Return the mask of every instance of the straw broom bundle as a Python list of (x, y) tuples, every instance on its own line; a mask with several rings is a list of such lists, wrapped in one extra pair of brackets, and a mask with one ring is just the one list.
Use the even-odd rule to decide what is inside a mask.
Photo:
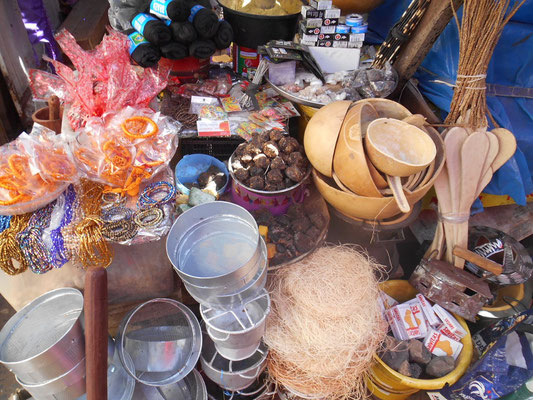
[[(511, 0), (464, 0), (462, 23), (459, 28), (460, 38), (460, 45), (459, 62), (456, 85), (449, 113), (445, 123), (453, 124), (460, 121), (474, 129), (487, 127), (486, 83), (485, 79), (489, 63), (504, 27), (526, 0), (515, 1), (510, 9)], [(460, 22), (454, 12), (458, 27)]]
[[(513, 155), (502, 155), (502, 141), (515, 141), (511, 132), (487, 131), (486, 75), (489, 63), (504, 27), (526, 0), (465, 0), (461, 26), (454, 9), (455, 18), (459, 27), (460, 44), (459, 63), (456, 83), (448, 117), (445, 122), (451, 125), (460, 124), (463, 128), (452, 128), (444, 132), (447, 162), (445, 167), (435, 183), (439, 206), (440, 219), (433, 243), (426, 254), (442, 258), (460, 268), (464, 267), (464, 260), (454, 256), (453, 251), (456, 246), (466, 248), (468, 244), (468, 219), (472, 204), (490, 180), (494, 171), (502, 165), (502, 157), (506, 157), (505, 161)], [(446, 240), (446, 254), (442, 251)]]

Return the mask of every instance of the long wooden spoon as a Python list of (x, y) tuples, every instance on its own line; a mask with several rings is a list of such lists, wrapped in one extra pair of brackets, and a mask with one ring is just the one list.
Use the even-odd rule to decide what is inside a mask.
[[(448, 194), (450, 201), (448, 211), (441, 210), (443, 215), (459, 212), (460, 193), (459, 189), (461, 180), (461, 149), (464, 142), (468, 136), (468, 132), (463, 128), (454, 127), (448, 130), (444, 139), (446, 159), (446, 165), (448, 181)], [(454, 240), (455, 238), (455, 225), (443, 220), (446, 236), (446, 259), (449, 263), (453, 263), (453, 256), (452, 251), (455, 246)], [(442, 190), (444, 190), (444, 184), (442, 184)]]
[(497, 128), (492, 130), (492, 133), (498, 138), (499, 146), (499, 150), (498, 154), (493, 162), (492, 167), (493, 174), (497, 170), (511, 158), (514, 154), (517, 146), (515, 137), (514, 137), (513, 133), (506, 129), (502, 128)]
[[(476, 196), (477, 185), (482, 174), (483, 166), (489, 150), (489, 140), (484, 130), (478, 130), (467, 137), (461, 149), (461, 170), (459, 215), (468, 215)], [(457, 224), (456, 231), (455, 244), (463, 248), (468, 248), (468, 220)], [(464, 260), (458, 257), (454, 257), (454, 265), (460, 268), (464, 268)]]

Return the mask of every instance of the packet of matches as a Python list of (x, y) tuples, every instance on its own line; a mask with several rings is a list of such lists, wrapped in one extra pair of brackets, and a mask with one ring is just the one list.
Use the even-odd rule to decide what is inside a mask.
[(424, 315), (427, 321), (430, 326), (435, 327), (439, 326), (441, 323), (440, 319), (438, 318), (428, 300), (421, 294), (416, 294), (416, 298), (420, 304), (421, 307)]
[(437, 330), (444, 335), (454, 340), (459, 342), (461, 339), (461, 338), (454, 334), (445, 324), (442, 324), (435, 328)]
[(442, 307), (437, 304), (433, 304), (433, 309), (438, 317), (449, 330), (452, 334), (461, 339), (467, 335), (467, 333), (461, 325), (453, 316), (453, 315), (446, 310)]
[(394, 313), (392, 309), (387, 309), (384, 314), (387, 321), (390, 327), (394, 337), (399, 340), (407, 340), (408, 338), (405, 332), (401, 329), (400, 330), (400, 325), (396, 318), (395, 319)]
[(399, 324), (399, 327), (402, 332), (406, 334), (407, 339), (416, 339), (425, 337), (427, 333), (427, 329), (426, 322), (419, 304), (416, 303), (412, 304), (403, 304), (397, 305), (391, 309), (396, 320)]
[(463, 344), (450, 338), (435, 330), (431, 328), (427, 336), (424, 341), (425, 347), (433, 354), (437, 356), (451, 356), (456, 360), (462, 349)]

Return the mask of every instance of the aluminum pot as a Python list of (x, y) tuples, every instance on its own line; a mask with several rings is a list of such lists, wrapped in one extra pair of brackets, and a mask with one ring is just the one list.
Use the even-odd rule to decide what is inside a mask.
[(220, 355), (229, 360), (238, 361), (251, 357), (259, 347), (266, 328), (266, 318), (270, 311), (270, 296), (266, 290), (262, 289), (261, 293), (255, 298), (247, 302), (240, 307), (225, 311), (206, 307), (202, 305), (200, 308), (201, 315), (206, 325), (206, 329), (209, 336), (213, 341), (216, 348)]
[(261, 256), (258, 261), (259, 266), (253, 278), (245, 285), (236, 290), (226, 292), (226, 294), (218, 294), (219, 290), (206, 287), (201, 287), (189, 284), (184, 281), (184, 286), (192, 297), (201, 304), (206, 306), (225, 310), (239, 306), (251, 299), (255, 298), (258, 294), (266, 285), (268, 268), (267, 253), (267, 249), (264, 240), (260, 237), (261, 247)]
[(83, 330), (80, 318), (83, 308), (83, 296), (79, 290), (72, 288), (60, 288), (46, 293), (35, 299), (14, 315), (4, 326), (0, 332), (0, 361), (25, 384), (39, 384), (52, 380), (69, 372), (78, 365), (85, 356), (85, 346)]
[(207, 392), (205, 383), (201, 375), (197, 370), (194, 370), (182, 380), (173, 384), (164, 386), (157, 387), (144, 385), (137, 383), (133, 397), (133, 400), (207, 400)]
[(254, 382), (266, 367), (266, 363), (268, 352), (266, 345), (262, 343), (254, 354), (247, 359), (240, 361), (231, 361), (224, 358), (218, 353), (212, 340), (205, 333), (204, 338), (204, 345), (200, 359), (203, 371), (211, 380), (223, 388), (230, 391), (239, 391), (245, 389), (254, 383)]
[(228, 202), (217, 201), (199, 205), (185, 212), (176, 219), (167, 237), (166, 247), (168, 256), (180, 278), (186, 283), (201, 287), (212, 288), (218, 294), (225, 294), (238, 289), (252, 280), (258, 267), (257, 261), (261, 255), (260, 237), (257, 225), (252, 215), (242, 207)]
[(85, 378), (86, 374), (85, 363), (85, 358), (83, 358), (76, 366), (66, 373), (54, 379), (34, 384), (26, 383), (18, 377), (16, 377), (18, 383), (28, 391), (35, 400), (69, 400), (76, 399), (85, 394), (86, 388), (86, 383)]

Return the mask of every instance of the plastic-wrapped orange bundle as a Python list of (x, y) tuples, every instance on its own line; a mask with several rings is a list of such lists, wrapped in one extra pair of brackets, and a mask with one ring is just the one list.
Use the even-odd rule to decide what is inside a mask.
[(89, 119), (85, 128), (78, 133), (72, 145), (75, 161), (78, 167), (88, 178), (106, 184), (106, 191), (134, 196), (138, 194), (140, 184), (155, 174), (170, 161), (177, 147), (177, 135), (181, 124), (149, 109), (137, 109), (130, 106), (118, 113), (109, 114), (101, 118)]
[(33, 211), (43, 206), (56, 198), (58, 194), (64, 190), (69, 182), (74, 182), (78, 176), (69, 148), (63, 137), (50, 130), (39, 125), (35, 125), (31, 134), (22, 133), (15, 141), (0, 147), (0, 213), (5, 214), (20, 214)]

